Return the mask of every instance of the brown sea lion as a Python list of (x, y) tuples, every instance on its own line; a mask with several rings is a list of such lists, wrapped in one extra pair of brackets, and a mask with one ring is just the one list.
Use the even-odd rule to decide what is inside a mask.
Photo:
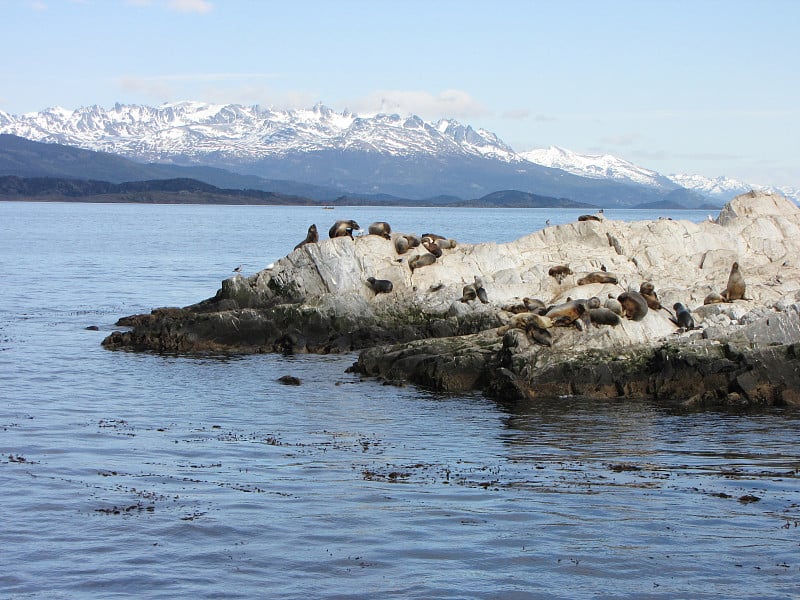
[(649, 308), (653, 310), (657, 310), (661, 309), (661, 305), (656, 292), (655, 293), (654, 285), (650, 282), (643, 282), (640, 286), (639, 294), (645, 299)]
[(623, 314), (622, 307), (620, 303), (612, 294), (608, 294), (608, 297), (604, 303), (604, 307), (621, 316)]
[(318, 231), (316, 225), (312, 224), (308, 229), (306, 239), (297, 244), (294, 249), (297, 249), (308, 243), (317, 243), (319, 239)]
[(638, 292), (632, 290), (621, 293), (617, 298), (622, 307), (623, 314), (626, 318), (637, 321), (641, 321), (648, 312), (648, 305), (644, 297)]
[(550, 268), (548, 272), (548, 275), (555, 278), (559, 284), (569, 275), (572, 275), (573, 273), (570, 268), (566, 265), (557, 265)]
[(482, 278), (478, 276), (474, 276), (474, 285), (477, 296), (481, 303), (485, 304), (488, 303), (488, 296), (483, 284)]
[(740, 271), (739, 264), (738, 262), (734, 262), (732, 266), (725, 291), (721, 294), (724, 299), (729, 302), (736, 300), (745, 300), (745, 294), (746, 286), (745, 281)]
[(368, 234), (373, 235), (379, 235), (387, 239), (391, 239), (391, 228), (388, 222), (374, 222), (369, 226), (368, 230)]
[(432, 233), (423, 233), (421, 237), (424, 238), (428, 238), (432, 241), (434, 241), (438, 239), (446, 239), (445, 236), (440, 235)]
[(390, 293), (393, 289), (393, 283), (389, 280), (379, 280), (372, 277), (366, 279), (371, 289), (377, 294), (384, 293)]
[(329, 231), (329, 237), (332, 238), (348, 236), (352, 239), (353, 237), (352, 232), (355, 230), (360, 230), (358, 223), (354, 220), (337, 220)]
[(591, 272), (577, 280), (577, 285), (581, 286), (594, 283), (603, 283), (618, 284), (618, 278), (612, 273), (600, 271), (595, 272)]
[(583, 315), (587, 312), (586, 300), (572, 300), (561, 304), (550, 307), (544, 315), (552, 320), (555, 325), (564, 326), (568, 326), (582, 320)]
[(588, 221), (601, 221), (601, 220), (598, 216), (592, 215), (587, 215), (581, 215), (577, 218), (579, 222)]
[(552, 334), (549, 330), (540, 328), (532, 325), (529, 325), (525, 330), (528, 337), (536, 343), (548, 347), (552, 346)]
[(407, 237), (403, 235), (397, 235), (394, 240), (395, 249), (398, 254), (403, 254), (408, 251), (409, 247), (409, 243)]
[(615, 326), (620, 323), (620, 316), (611, 310), (604, 307), (589, 308), (589, 315), (591, 322), (597, 325), (606, 325)]
[(704, 299), (704, 305), (726, 302), (722, 295), (716, 292), (710, 292)]
[(531, 312), (539, 312), (546, 309), (546, 305), (542, 300), (535, 298), (524, 297), (523, 302), (524, 306)]
[(457, 247), (457, 242), (453, 239), (441, 239), (437, 239), (433, 241), (439, 248), (443, 250), (448, 249), (453, 249)]
[(406, 238), (409, 244), (409, 248), (414, 248), (421, 245), (421, 238), (414, 234), (403, 234)]
[(532, 327), (544, 330), (552, 328), (554, 325), (553, 321), (548, 317), (536, 314), (531, 312), (515, 314), (507, 323), (497, 329), (497, 336), (502, 335), (510, 329), (521, 329), (526, 330)]
[(477, 295), (477, 292), (473, 284), (468, 284), (463, 287), (462, 292), (462, 296), (460, 300), (462, 303), (466, 303), (476, 299)]
[(442, 257), (442, 250), (437, 244), (432, 241), (423, 238), (422, 245), (432, 254), (437, 258)]
[(681, 303), (676, 303), (672, 306), (675, 311), (675, 318), (671, 319), (677, 326), (687, 330), (695, 329), (695, 323), (690, 311)]
[(427, 253), (417, 255), (413, 256), (408, 260), (408, 264), (412, 272), (416, 269), (421, 267), (428, 266), (436, 262), (436, 258), (433, 254)]
[(599, 298), (595, 296), (594, 296), (588, 300), (587, 305), (589, 309), (600, 308), (601, 306), (601, 302)]

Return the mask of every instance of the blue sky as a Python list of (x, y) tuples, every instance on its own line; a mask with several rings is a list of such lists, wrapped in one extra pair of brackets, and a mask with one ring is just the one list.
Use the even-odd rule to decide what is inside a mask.
[(518, 151), (555, 145), (586, 154), (610, 153), (657, 171), (733, 177), (754, 184), (800, 186), (800, 0), (720, 1), (480, 1), (134, 0), (0, 0), (0, 110), (17, 115), (59, 105), (70, 109), (95, 104), (110, 108), (115, 102), (153, 104), (183, 100), (264, 105), (276, 108), (308, 107), (319, 101), (337, 111), (413, 113), (431, 121), (446, 116), (493, 132)]

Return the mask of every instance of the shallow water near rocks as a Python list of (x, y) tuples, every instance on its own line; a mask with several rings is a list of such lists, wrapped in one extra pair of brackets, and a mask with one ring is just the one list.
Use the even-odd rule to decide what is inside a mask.
[[(99, 347), (119, 317), (169, 305), (186, 305), (210, 296), (238, 264), (247, 275), (288, 253), (314, 221), (323, 232), (337, 218), (356, 218), (363, 226), (384, 219), (400, 230), (441, 232), (464, 242), (509, 241), (552, 223), (572, 221), (581, 211), (444, 209), (163, 206), (0, 203), (0, 262), (6, 289), (0, 308), (0, 596), (12, 598), (255, 598), (795, 598), (800, 570), (800, 413), (775, 410), (756, 414), (686, 413), (648, 403), (557, 398), (526, 406), (501, 405), (477, 394), (447, 397), (415, 388), (386, 386), (345, 372), (357, 355), (193, 357), (111, 352)], [(654, 212), (605, 211), (610, 218), (655, 218)], [(670, 216), (698, 221), (707, 213), (691, 210)], [(283, 374), (300, 378), (301, 386), (280, 385)]]

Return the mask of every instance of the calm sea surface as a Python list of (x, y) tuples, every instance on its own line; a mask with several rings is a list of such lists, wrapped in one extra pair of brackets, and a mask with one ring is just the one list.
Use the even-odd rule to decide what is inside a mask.
[[(554, 399), (521, 409), (500, 405), (480, 395), (444, 396), (409, 387), (389, 387), (344, 373), (356, 355), (312, 356), (180, 357), (105, 351), (99, 344), (119, 317), (163, 306), (187, 305), (213, 295), (237, 264), (249, 275), (289, 252), (314, 221), (324, 234), (335, 218), (390, 222), (395, 230), (442, 232), (463, 242), (508, 241), (541, 228), (548, 217), (554, 224), (573, 220), (582, 211), (446, 209), (164, 206), (0, 203), (0, 490), (0, 598), (567, 598), (800, 598), (800, 413), (776, 411), (755, 414), (677, 413), (646, 403)], [(661, 213), (607, 210), (610, 219), (654, 218)], [(300, 387), (282, 386), (275, 380), (286, 373), (303, 379)], [(671, 213), (698, 222), (706, 211)]]

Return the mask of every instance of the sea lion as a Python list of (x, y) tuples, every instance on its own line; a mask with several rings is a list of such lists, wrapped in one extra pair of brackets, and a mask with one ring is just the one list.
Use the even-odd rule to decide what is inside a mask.
[[(544, 315), (552, 320), (555, 325), (564, 326), (568, 326), (582, 320), (583, 316), (587, 311), (586, 300), (572, 300), (561, 304), (550, 307)], [(582, 325), (577, 325), (580, 329)]]
[(373, 235), (378, 235), (383, 237), (386, 239), (391, 239), (391, 228), (388, 222), (374, 222), (369, 226), (368, 230), (368, 234)]
[(595, 308), (590, 308), (588, 312), (591, 322), (597, 325), (604, 325), (617, 326), (620, 322), (620, 316), (608, 308), (602, 307), (597, 307)]
[(618, 278), (612, 273), (601, 271), (597, 271), (595, 272), (591, 272), (577, 280), (577, 285), (581, 286), (594, 283), (603, 283), (618, 284)]
[(448, 249), (453, 249), (457, 247), (457, 242), (453, 239), (447, 239), (441, 238), (443, 239), (437, 239), (433, 241), (439, 248), (443, 250)]
[(622, 307), (620, 303), (612, 294), (608, 294), (608, 297), (604, 303), (604, 307), (621, 316), (623, 314)]
[(422, 267), (430, 265), (436, 262), (436, 258), (433, 254), (427, 253), (416, 255), (411, 257), (408, 261), (409, 266), (412, 272), (416, 269)]
[(507, 323), (497, 329), (497, 335), (499, 336), (511, 329), (521, 329), (526, 330), (532, 327), (544, 330), (552, 328), (554, 324), (553, 320), (548, 317), (536, 314), (531, 312), (515, 314)]
[(725, 291), (720, 295), (728, 302), (735, 300), (745, 300), (745, 294), (746, 286), (745, 281), (740, 271), (738, 262), (733, 262)]
[(704, 305), (726, 302), (722, 295), (716, 292), (710, 292), (704, 299)]
[(476, 299), (477, 295), (477, 292), (473, 284), (468, 284), (463, 287), (462, 292), (462, 296), (460, 300), (462, 303), (466, 303)]
[(579, 222), (588, 221), (602, 221), (600, 220), (602, 219), (597, 216), (593, 215), (587, 215), (581, 215), (577, 218)]
[(442, 255), (442, 249), (435, 243), (431, 240), (427, 240), (426, 238), (423, 238), (422, 245), (432, 254), (437, 258), (440, 258)]
[(655, 291), (654, 286), (651, 282), (643, 282), (640, 286), (639, 294), (645, 299), (649, 308), (653, 310), (658, 310), (662, 307)]
[(483, 285), (482, 278), (478, 276), (474, 276), (474, 285), (477, 296), (481, 303), (485, 304), (488, 303), (488, 298), (487, 293)]
[(318, 231), (316, 225), (312, 224), (307, 231), (307, 235), (305, 239), (295, 246), (295, 250), (299, 248), (308, 243), (317, 243), (319, 239)]
[(557, 265), (550, 268), (547, 274), (555, 278), (560, 285), (565, 277), (569, 275), (572, 275), (573, 273), (570, 268), (566, 265)]
[(528, 310), (532, 312), (536, 312), (542, 315), (541, 311), (546, 311), (546, 305), (542, 300), (535, 298), (524, 297), (522, 301), (524, 305)]
[(366, 279), (371, 289), (377, 294), (384, 293), (390, 293), (393, 289), (393, 283), (389, 280), (379, 280), (372, 277)]
[(683, 304), (678, 302), (673, 305), (673, 309), (675, 310), (675, 319), (671, 319), (676, 325), (686, 330), (690, 330), (695, 328), (695, 322), (689, 310)]
[(623, 316), (629, 319), (637, 321), (641, 321), (648, 312), (648, 304), (644, 297), (638, 292), (631, 290), (622, 293), (616, 298), (622, 307)]
[(397, 235), (394, 240), (395, 249), (398, 254), (403, 254), (408, 251), (409, 247), (409, 243), (407, 237), (403, 235)]
[(421, 237), (424, 238), (428, 238), (432, 241), (434, 241), (438, 239), (446, 239), (445, 236), (440, 235), (432, 233), (423, 233)]
[(353, 238), (352, 234), (353, 230), (360, 230), (358, 223), (354, 220), (337, 220), (329, 231), (329, 237), (332, 238), (348, 236)]
[(552, 347), (552, 334), (549, 330), (540, 328), (532, 325), (529, 325), (525, 330), (528, 337), (538, 344), (549, 347)]
[(409, 248), (414, 248), (421, 245), (421, 239), (414, 234), (403, 234), (406, 238), (409, 244)]
[(594, 296), (588, 300), (587, 305), (589, 309), (601, 308), (601, 303), (600, 299), (596, 296)]

